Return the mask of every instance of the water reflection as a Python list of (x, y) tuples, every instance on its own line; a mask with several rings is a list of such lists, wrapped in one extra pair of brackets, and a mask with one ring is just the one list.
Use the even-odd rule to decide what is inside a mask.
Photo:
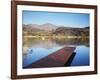
[(74, 38), (74, 39), (72, 38), (68, 39), (70, 38), (62, 39), (40, 39), (28, 38), (24, 38), (23, 41), (23, 67), (25, 67), (32, 63), (36, 62), (38, 60), (42, 59), (42, 58), (47, 56), (60, 49), (66, 46), (72, 46), (76, 47), (76, 50), (73, 52), (76, 52), (76, 54), (70, 66), (82, 66), (89, 65), (89, 39), (87, 38), (82, 39), (84, 38)]
[(73, 52), (77, 53), (73, 60), (71, 64), (71, 66), (80, 66), (89, 65), (89, 56), (90, 50), (89, 52), (89, 47), (88, 47), (81, 45), (82, 46), (77, 46), (75, 51)]
[(24, 38), (23, 41), (23, 47), (39, 47), (48, 48), (46, 49), (58, 46), (62, 46), (71, 45), (76, 45), (74, 46), (82, 45), (89, 46), (89, 39), (87, 38), (73, 38), (75, 39), (71, 38), (59, 39), (46, 39), (44, 40), (40, 39), (28, 38)]

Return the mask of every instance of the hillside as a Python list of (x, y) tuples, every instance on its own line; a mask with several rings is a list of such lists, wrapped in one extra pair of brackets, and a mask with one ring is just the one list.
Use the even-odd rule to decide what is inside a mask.
[(26, 31), (36, 31), (34, 32), (39, 31), (51, 31), (56, 29), (56, 25), (50, 24), (51, 23), (48, 23), (40, 25), (34, 24), (29, 24), (27, 25), (23, 24), (23, 30)]
[(57, 35), (61, 34), (59, 35), (65, 35), (76, 36), (80, 36), (84, 35), (89, 36), (89, 27), (81, 28), (76, 28), (64, 27), (60, 27), (58, 28), (52, 33)]
[(34, 35), (45, 35), (47, 36), (50, 35), (48, 36), (53, 35), (57, 35), (70, 36), (89, 36), (89, 26), (82, 28), (75, 28), (62, 26), (58, 26), (48, 23), (40, 25), (34, 24), (29, 24), (27, 25), (23, 24), (23, 32), (30, 33), (27, 35), (31, 35), (29, 34)]

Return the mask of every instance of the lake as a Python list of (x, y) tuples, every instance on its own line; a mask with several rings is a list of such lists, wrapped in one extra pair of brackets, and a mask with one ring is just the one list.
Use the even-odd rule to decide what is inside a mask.
[[(50, 55), (59, 50), (65, 47), (75, 47), (75, 48), (74, 52), (76, 53), (74, 57), (69, 66), (88, 66), (90, 62), (89, 59), (90, 52), (89, 45), (89, 39), (85, 38), (87, 39), (73, 38), (69, 39), (71, 38), (61, 39), (40, 39), (28, 38), (24, 38), (23, 41), (23, 59), (22, 57), (23, 61), (23, 68), (27, 67), (28, 65), (33, 64), (37, 61), (41, 59), (46, 57), (46, 56)], [(62, 66), (63, 67), (66, 65)]]

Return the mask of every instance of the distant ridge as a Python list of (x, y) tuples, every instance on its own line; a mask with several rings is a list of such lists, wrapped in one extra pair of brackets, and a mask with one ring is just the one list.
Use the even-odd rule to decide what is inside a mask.
[(37, 30), (35, 31), (39, 30), (40, 31), (50, 31), (55, 30), (57, 26), (49, 23), (47, 23), (45, 24), (40, 25), (34, 24), (29, 24), (27, 25), (23, 24), (23, 26), (24, 30), (29, 29), (31, 29), (33, 31)]
[[(50, 34), (60, 35), (64, 35), (68, 36), (66, 35), (75, 36), (83, 36), (81, 35), (89, 36), (89, 26), (87, 26), (83, 28), (79, 28), (75, 27), (76, 28), (71, 27), (61, 26), (57, 26), (53, 24), (47, 23), (45, 24), (40, 25), (36, 24), (29, 24), (27, 25), (23, 24), (23, 31), (33, 32), (50, 32)], [(46, 34), (47, 33), (45, 33), (45, 34)]]

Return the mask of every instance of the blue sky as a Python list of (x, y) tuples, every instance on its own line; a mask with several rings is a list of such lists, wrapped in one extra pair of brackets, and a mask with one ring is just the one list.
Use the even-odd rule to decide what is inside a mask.
[(37, 24), (41, 25), (46, 23), (50, 23), (58, 26), (62, 25), (60, 26), (74, 27), (80, 27), (81, 28), (89, 26), (90, 25), (89, 21), (90, 23), (90, 15), (89, 14), (79, 13), (66, 13), (56, 12), (52, 12), (38, 11), (23, 11), (22, 16), (23, 14), (23, 24)]

